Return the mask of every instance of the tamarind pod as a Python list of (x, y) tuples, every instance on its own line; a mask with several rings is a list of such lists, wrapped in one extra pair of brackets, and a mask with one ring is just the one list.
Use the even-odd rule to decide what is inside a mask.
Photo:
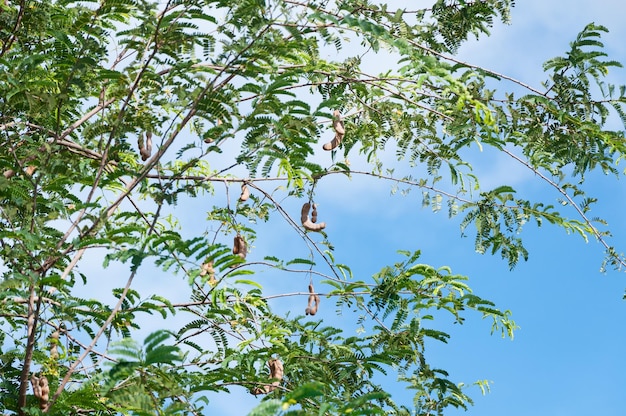
[(152, 132), (147, 130), (146, 135), (146, 142), (145, 151), (141, 154), (142, 158), (143, 161), (147, 160), (151, 155), (152, 151)]
[(233, 254), (238, 254), (241, 258), (245, 259), (245, 258), (247, 254), (247, 246), (244, 239), (240, 235), (236, 235), (234, 239), (233, 248)]
[(243, 259), (245, 259), (247, 254), (247, 245), (244, 239), (240, 237), (239, 242), (239, 251), (238, 255)]
[(312, 316), (316, 314), (321, 300), (318, 294), (310, 294), (308, 300), (308, 305), (306, 309), (305, 310), (305, 315), (310, 315)]
[(39, 379), (37, 376), (33, 375), (32, 375), (30, 380), (33, 391), (34, 396), (37, 397), (37, 398), (41, 396), (41, 389), (39, 385)]
[(302, 222), (303, 227), (307, 230), (309, 231), (318, 232), (324, 229), (326, 226), (325, 222), (317, 223), (310, 222), (312, 221), (308, 219), (303, 224)]
[(344, 134), (336, 133), (335, 136), (331, 142), (326, 143), (323, 145), (323, 149), (327, 151), (333, 150), (334, 149), (339, 146), (344, 136)]
[(340, 110), (334, 110), (333, 115), (334, 116), (332, 125), (336, 133), (341, 135), (341, 136), (345, 135), (345, 127), (344, 123), (341, 119), (341, 115), (339, 111)]
[(315, 293), (314, 288), (312, 283), (310, 283), (308, 287), (309, 292), (307, 308), (305, 310), (305, 315), (315, 315), (317, 312), (319, 306), (320, 300), (319, 296)]
[(271, 384), (266, 385), (254, 388), (250, 392), (255, 395), (262, 394), (267, 394), (275, 390), (279, 386), (282, 379), (284, 375), (284, 369), (283, 365), (281, 361), (277, 359), (270, 359), (267, 364), (270, 370), (270, 378), (275, 379)]
[(268, 365), (270, 369), (271, 378), (276, 379), (276, 380), (272, 382), (272, 386), (268, 386), (272, 389), (270, 391), (274, 390), (276, 387), (280, 385), (280, 382), (283, 378), (284, 374), (284, 370), (283, 363), (278, 359), (272, 359), (268, 361)]
[(40, 408), (43, 409), (47, 406), (49, 398), (49, 390), (48, 381), (45, 376), (39, 377), (33, 375), (30, 380), (33, 391), (34, 396), (39, 399), (40, 404)]
[(311, 315), (315, 315), (317, 313), (321, 299), (320, 299), (319, 295), (315, 294), (314, 297), (314, 305), (312, 309), (311, 307), (310, 313)]
[(338, 109), (333, 112), (333, 121), (332, 123), (335, 134), (334, 138), (330, 142), (323, 144), (323, 149), (329, 151), (335, 149), (340, 144), (343, 139), (345, 135), (345, 127), (344, 123), (341, 119), (341, 115)]
[[(146, 132), (146, 137), (145, 146), (140, 146), (140, 155), (143, 161), (147, 160), (151, 155), (152, 149), (152, 133), (149, 131)], [(143, 135), (141, 135), (141, 144), (143, 144)]]
[(313, 204), (313, 209), (311, 213), (311, 221), (312, 223), (316, 223), (317, 221), (317, 215), (318, 217), (317, 208), (317, 204)]
[(144, 143), (144, 135), (145, 134), (141, 133), (138, 138), (138, 145), (139, 151), (142, 161), (146, 160), (151, 156), (152, 148), (152, 132), (147, 130), (146, 135), (146, 139)]
[(138, 147), (140, 155), (143, 155), (144, 150), (145, 152), (145, 147), (144, 136), (142, 132), (138, 137), (137, 142)]
[(301, 222), (304, 228), (309, 231), (320, 231), (326, 227), (326, 225), (324, 222), (317, 224), (313, 223), (309, 218), (308, 214), (310, 210), (311, 204), (307, 202), (303, 204), (301, 211)]
[(301, 223), (303, 224), (307, 221), (309, 220), (308, 214), (309, 214), (311, 204), (307, 202), (305, 203), (304, 203), (301, 209)]
[(238, 239), (241, 237), (238, 235), (234, 237), (233, 244), (233, 248), (232, 250), (233, 254), (238, 254), (239, 252), (239, 243)]
[(241, 187), (241, 194), (239, 200), (242, 202), (244, 202), (248, 200), (250, 195), (250, 193), (247, 185), (244, 182)]
[(9, 179), (15, 175), (15, 171), (11, 169), (10, 169), (3, 171), (3, 176), (7, 179)]
[(40, 389), (41, 389), (40, 404), (40, 409), (45, 409), (48, 403), (49, 399), (49, 391), (48, 380), (46, 377), (42, 376), (39, 381)]
[(30, 176), (37, 170), (37, 166), (33, 165), (30, 165), (25, 168), (25, 170), (26, 174)]
[[(247, 253), (247, 246), (245, 240), (239, 234), (234, 237), (233, 248), (233, 254), (237, 255), (241, 258), (245, 260)], [(217, 282), (214, 278), (209, 280), (212, 285)], [(231, 268), (237, 267), (237, 263), (230, 265)]]

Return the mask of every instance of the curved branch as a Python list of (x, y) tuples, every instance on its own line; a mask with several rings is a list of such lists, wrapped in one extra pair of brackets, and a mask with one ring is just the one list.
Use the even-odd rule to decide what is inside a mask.
[(554, 188), (567, 200), (568, 204), (572, 206), (577, 213), (589, 228), (591, 232), (605, 249), (607, 250), (608, 256), (618, 263), (622, 267), (626, 268), (626, 260), (616, 254), (614, 248), (610, 246), (597, 228), (593, 224), (584, 212), (567, 192), (555, 182), (530, 165), (530, 164), (508, 150), (504, 148), (500, 149), (506, 154), (529, 169), (547, 183)]

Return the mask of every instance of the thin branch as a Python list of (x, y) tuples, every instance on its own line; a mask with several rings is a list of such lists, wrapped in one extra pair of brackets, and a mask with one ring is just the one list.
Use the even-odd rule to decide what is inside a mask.
[(583, 211), (568, 193), (554, 181), (543, 174), (537, 169), (531, 166), (529, 162), (525, 161), (505, 148), (500, 149), (506, 154), (529, 169), (555, 189), (561, 194), (574, 209), (583, 220), (596, 238), (607, 251), (613, 259), (619, 263), (621, 267), (626, 267), (626, 260), (614, 254), (610, 254), (614, 252), (614, 250), (606, 241), (602, 235)]
[(3, 46), (2, 51), (0, 51), (0, 57), (4, 56), (5, 53), (10, 49), (13, 44), (17, 39), (17, 32), (20, 26), (22, 20), (24, 16), (26, 7), (27, 7), (27, 2), (24, 0), (20, 0), (19, 10), (17, 18), (11, 32), (9, 39), (5, 42)]
[[(99, 339), (110, 325), (125, 301), (133, 280), (137, 273), (138, 268), (135, 268), (131, 273), (124, 288), (121, 293), (117, 303), (105, 321), (100, 327), (98, 331), (93, 337), (92, 341), (78, 358), (70, 366), (64, 377), (61, 381), (56, 391), (49, 401), (44, 410), (44, 413), (48, 411), (56, 401), (78, 367), (90, 353), (93, 350)], [(153, 223), (148, 231), (148, 235), (152, 234), (156, 225), (162, 205), (160, 205), (154, 217)], [(147, 240), (139, 252), (143, 253), (147, 245)]]
[(18, 415), (24, 415), (24, 409), (26, 405), (26, 394), (28, 387), (28, 382), (35, 345), (36, 332), (42, 300), (42, 296), (36, 296), (36, 287), (34, 282), (31, 282), (30, 293), (28, 305), (27, 332), (27, 341), (21, 374), (20, 375), (20, 380), (18, 396)]

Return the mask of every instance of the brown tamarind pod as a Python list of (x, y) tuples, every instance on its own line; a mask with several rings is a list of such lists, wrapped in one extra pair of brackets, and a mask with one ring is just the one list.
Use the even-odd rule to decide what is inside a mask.
[(145, 147), (141, 148), (140, 146), (140, 154), (143, 161), (145, 161), (151, 156), (152, 148), (152, 132), (147, 130), (146, 135)]
[(283, 364), (280, 360), (276, 359), (272, 359), (268, 361), (268, 365), (270, 369), (270, 374), (272, 379), (275, 379), (269, 387), (269, 391), (273, 391), (277, 387), (279, 386), (282, 379), (284, 375), (284, 369)]
[[(319, 231), (323, 230), (326, 226), (325, 222), (320, 223), (316, 223), (312, 222), (309, 218), (309, 212), (312, 204), (308, 203), (303, 204), (301, 211), (301, 222), (304, 228), (309, 231)], [(317, 212), (316, 214), (316, 221), (317, 219)]]
[(333, 150), (334, 149), (339, 146), (343, 138), (343, 135), (335, 134), (335, 136), (331, 142), (326, 143), (323, 145), (323, 149), (327, 151)]
[(3, 176), (7, 179), (9, 179), (15, 175), (15, 171), (11, 169), (10, 169), (3, 171)]
[(233, 254), (238, 254), (239, 252), (239, 245), (238, 241), (239, 235), (238, 235), (234, 237), (233, 244), (233, 248), (232, 250)]
[(145, 148), (145, 145), (144, 136), (142, 132), (138, 137), (137, 139), (137, 143), (140, 155), (141, 155)]
[(329, 151), (335, 149), (340, 144), (343, 139), (345, 135), (345, 127), (344, 123), (341, 119), (341, 115), (339, 111), (335, 110), (333, 114), (334, 115), (332, 124), (335, 132), (335, 135), (331, 142), (326, 143), (323, 145), (323, 149)]
[(239, 234), (234, 237), (233, 248), (233, 254), (236, 254), (243, 258), (244, 260), (247, 254), (247, 246), (244, 239)]
[[(233, 247), (233, 254), (235, 254), (245, 260), (247, 253), (247, 245), (244, 239), (241, 235), (237, 234), (234, 238)], [(237, 263), (230, 265), (231, 268), (237, 267)], [(216, 282), (215, 279), (212, 279), (212, 284)]]
[(270, 370), (270, 378), (275, 380), (270, 384), (265, 385), (261, 387), (257, 387), (251, 390), (251, 393), (255, 395), (262, 394), (267, 394), (275, 390), (279, 385), (284, 376), (284, 369), (283, 364), (280, 360), (276, 359), (270, 359), (267, 364)]
[(147, 130), (146, 135), (146, 147), (145, 154), (142, 158), (144, 161), (150, 157), (152, 152), (152, 132)]
[(43, 377), (40, 377), (39, 383), (41, 390), (40, 404), (40, 408), (43, 409), (47, 406), (49, 399), (49, 389), (48, 380), (46, 377), (42, 376)]
[(245, 240), (241, 237), (240, 236), (239, 243), (239, 251), (238, 255), (242, 258), (245, 259), (247, 254), (247, 246)]
[(334, 110), (333, 115), (334, 116), (333, 120), (333, 124), (332, 124), (334, 129), (337, 134), (345, 135), (345, 127), (344, 123), (341, 119), (341, 115), (339, 111), (340, 110)]
[(309, 315), (313, 316), (317, 313), (320, 302), (320, 298), (319, 295), (315, 294), (314, 288), (312, 284), (309, 284), (309, 292), (307, 308), (305, 310), (305, 315)]
[(33, 390), (33, 394), (36, 398), (40, 398), (42, 394), (41, 392), (41, 388), (39, 382), (39, 377), (32, 375), (30, 380), (31, 386)]
[(303, 223), (302, 224), (305, 229), (309, 231), (318, 232), (324, 229), (326, 226), (325, 222), (318, 223), (314, 223), (310, 220), (308, 220)]
[(152, 132), (147, 130), (146, 135), (146, 139), (144, 143), (144, 135), (145, 134), (141, 133), (138, 138), (138, 146), (140, 155), (142, 160), (145, 161), (151, 156), (152, 148)]
[(30, 165), (25, 168), (25, 173), (30, 176), (37, 170), (37, 166), (33, 165)]
[(305, 315), (309, 315), (313, 316), (317, 313), (320, 301), (320, 299), (319, 295), (309, 295), (307, 308), (305, 310)]
[(248, 201), (250, 194), (247, 184), (243, 183), (241, 186), (241, 194), (239, 200), (242, 202)]
[(314, 305), (312, 309), (311, 307), (310, 313), (311, 315), (315, 315), (317, 313), (321, 300), (319, 296), (320, 295), (315, 294), (314, 297)]
[(303, 223), (307, 221), (308, 219), (308, 215), (310, 210), (311, 204), (307, 202), (305, 203), (304, 203), (301, 209), (301, 223)]
[(40, 409), (44, 409), (47, 406), (49, 398), (49, 387), (47, 378), (44, 376), (38, 377), (33, 375), (30, 380), (33, 391), (34, 396), (39, 399)]
[(313, 208), (311, 214), (311, 222), (316, 223), (317, 221), (317, 204), (313, 204), (312, 206)]

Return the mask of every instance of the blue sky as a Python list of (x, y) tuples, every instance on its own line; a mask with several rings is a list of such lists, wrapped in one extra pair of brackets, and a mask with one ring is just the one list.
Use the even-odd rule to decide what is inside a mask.
[[(391, 184), (356, 177), (350, 181), (338, 176), (332, 181), (321, 181), (316, 198), (320, 205), (320, 220), (327, 221), (329, 238), (335, 245), (335, 256), (351, 265), (356, 276), (362, 280), (400, 259), (395, 250), (422, 250), (421, 261), (436, 266), (450, 266), (453, 272), (469, 276), (469, 283), (477, 295), (495, 302), (502, 309), (510, 309), (519, 328), (513, 341), (490, 335), (490, 323), (476, 315), (461, 327), (443, 319), (434, 323), (453, 335), (448, 344), (432, 344), (427, 354), (433, 364), (449, 371), (451, 379), (468, 384), (485, 379), (492, 382), (490, 394), (482, 397), (478, 388), (470, 389), (476, 405), (467, 411), (450, 411), (447, 415), (510, 416), (545, 415), (587, 415), (620, 416), (626, 414), (626, 301), (622, 300), (626, 284), (624, 273), (611, 270), (602, 275), (599, 270), (603, 256), (602, 247), (592, 240), (588, 243), (549, 224), (539, 228), (529, 224), (522, 233), (531, 257), (511, 271), (500, 257), (474, 253), (473, 237), (460, 238), (459, 219), (448, 220), (446, 212), (434, 213), (421, 207), (421, 195), (417, 189), (405, 196), (390, 194)], [(540, 67), (546, 59), (565, 53), (570, 42), (588, 22), (606, 25), (611, 31), (603, 39), (611, 58), (626, 63), (626, 28), (623, 24), (626, 6), (622, 1), (518, 0), (513, 12), (511, 25), (496, 24), (491, 37), (469, 42), (458, 53), (462, 59), (512, 76), (539, 88), (544, 77)], [(556, 203), (557, 193), (510, 160), (491, 156), (486, 152), (474, 161), (474, 167), (488, 186), (510, 185), (516, 188), (520, 196)], [(591, 215), (607, 219), (614, 236), (611, 243), (626, 251), (626, 225), (622, 207), (626, 206), (626, 189), (624, 181), (598, 174), (589, 176), (591, 195), (600, 198)], [(260, 225), (258, 239), (249, 258), (258, 259), (274, 254), (307, 256), (306, 246), (290, 242), (294, 231), (276, 214), (270, 223)], [(210, 414), (239, 416), (247, 413), (257, 401), (246, 390), (234, 388), (231, 395), (211, 396)], [(150, 270), (149, 288), (182, 299), (189, 293), (185, 285), (171, 285), (172, 276)], [(198, 216), (211, 202), (199, 197), (176, 208), (184, 228), (197, 226)], [(309, 277), (286, 279), (266, 287), (269, 294), (304, 290)], [(306, 300), (290, 296), (274, 302), (277, 309), (303, 309)], [(319, 316), (328, 323), (337, 321), (332, 300), (323, 300)], [(109, 271), (107, 285), (122, 286), (127, 273), (113, 271)], [(626, 69), (611, 72), (613, 83), (626, 84)], [(146, 320), (143, 329), (146, 333), (162, 326), (162, 320)], [(387, 387), (395, 396), (406, 393), (391, 382)], [(297, 212), (301, 201), (291, 201), (285, 206)], [(93, 261), (94, 272), (100, 265)]]

